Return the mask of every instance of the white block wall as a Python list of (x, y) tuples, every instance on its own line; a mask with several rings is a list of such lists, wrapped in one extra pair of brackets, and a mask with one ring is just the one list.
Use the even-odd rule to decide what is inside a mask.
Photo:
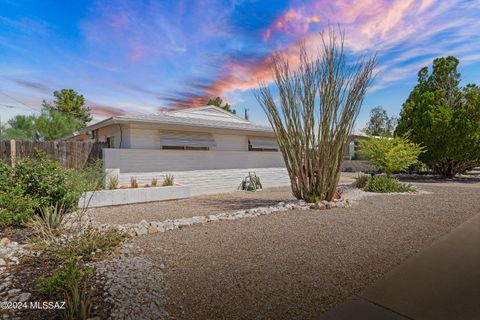
[(173, 174), (175, 178), (175, 183), (189, 187), (192, 195), (236, 191), (243, 178), (247, 176), (249, 172), (255, 172), (260, 178), (264, 188), (290, 185), (288, 174), (285, 168), (283, 159), (280, 152), (219, 151), (158, 150), (138, 149), (104, 149), (103, 160), (105, 170), (120, 169), (119, 180), (119, 185), (130, 185), (130, 178), (135, 176), (139, 185), (151, 184), (152, 178), (156, 177), (160, 185), (166, 174)]
[(173, 174), (175, 183), (189, 187), (191, 195), (197, 195), (213, 193), (230, 192), (236, 191), (243, 178), (247, 176), (249, 172), (255, 172), (260, 178), (264, 188), (290, 185), (289, 177), (286, 168), (248, 168), (244, 169), (230, 169), (208, 170), (177, 171), (151, 172), (138, 172), (120, 173), (119, 178), (120, 185), (129, 185), (131, 176), (136, 178), (139, 185), (150, 184), (153, 177), (157, 178), (160, 185), (166, 173)]
[(284, 167), (284, 162), (280, 152), (263, 152), (241, 151), (201, 151), (179, 150), (160, 150), (138, 149), (103, 149), (103, 160), (105, 169), (120, 169), (120, 172), (170, 172), (181, 171), (204, 170), (238, 169), (259, 168), (279, 168)]

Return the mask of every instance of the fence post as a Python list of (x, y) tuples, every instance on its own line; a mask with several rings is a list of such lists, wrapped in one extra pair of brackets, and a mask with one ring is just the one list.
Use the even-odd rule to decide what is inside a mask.
[(10, 149), (11, 167), (13, 168), (15, 167), (16, 157), (16, 141), (14, 140), (10, 140)]

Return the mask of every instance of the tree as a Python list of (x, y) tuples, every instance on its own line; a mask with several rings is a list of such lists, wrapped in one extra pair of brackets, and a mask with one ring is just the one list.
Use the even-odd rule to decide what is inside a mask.
[(37, 132), (35, 126), (35, 116), (18, 115), (8, 121), (9, 126), (6, 130), (6, 134), (8, 139), (17, 140), (37, 140)]
[(418, 82), (404, 104), (396, 130), (396, 134), (402, 135), (410, 131), (410, 139), (414, 142), (422, 144), (427, 148), (427, 152), (420, 155), (420, 160), (437, 173), (450, 178), (472, 168), (480, 163), (480, 88), (472, 83), (463, 88), (460, 86), (460, 73), (456, 70), (460, 61), (453, 56), (434, 59), (432, 71), (429, 75), (428, 67), (422, 68), (418, 74)]
[(49, 109), (59, 112), (65, 115), (71, 116), (78, 120), (82, 123), (82, 127), (86, 126), (88, 122), (92, 120), (92, 116), (90, 114), (90, 109), (84, 106), (85, 102), (83, 95), (79, 95), (75, 90), (71, 89), (63, 89), (59, 91), (54, 91), (55, 100), (53, 101), (53, 105), (48, 103), (44, 100), (43, 103), (43, 107)]
[(309, 201), (332, 200), (340, 175), (340, 167), (345, 149), (368, 87), (372, 79), (372, 74), (376, 61), (375, 57), (356, 60), (347, 58), (344, 49), (344, 39), (343, 34), (338, 38), (331, 28), (327, 36), (322, 32), (323, 45), (319, 51), (319, 55), (313, 57), (308, 54), (305, 45), (301, 46), (299, 54), (299, 67), (294, 69), (285, 56), (280, 53), (274, 54), (272, 60), (272, 71), (276, 88), (279, 93), (279, 100), (275, 99), (267, 83), (261, 83), (259, 88), (255, 93), (256, 98), (264, 110), (277, 138), (291, 182), (292, 192), (296, 198)]
[(223, 106), (223, 102), (222, 98), (218, 97), (216, 97), (208, 100), (207, 105), (209, 105), (216, 106), (234, 114), (236, 114), (236, 110), (231, 108), (231, 107), (232, 106), (227, 103), (226, 102)]
[(360, 141), (360, 154), (367, 159), (372, 165), (388, 175), (397, 172), (403, 172), (411, 166), (418, 162), (418, 156), (424, 152), (424, 148), (418, 144), (409, 141), (407, 137), (395, 137), (391, 138), (386, 136), (376, 137), (370, 135), (368, 139)]
[(372, 109), (370, 113), (370, 118), (364, 131), (368, 134), (375, 136), (392, 136), (393, 134), (396, 121), (395, 117), (388, 117), (386, 110), (384, 110), (382, 106), (377, 106)]
[(73, 133), (74, 132), (83, 127), (84, 124), (78, 119), (70, 115), (62, 113), (53, 109), (44, 108), (41, 115), (35, 119), (35, 126), (41, 139), (44, 140), (50, 141), (59, 139)]

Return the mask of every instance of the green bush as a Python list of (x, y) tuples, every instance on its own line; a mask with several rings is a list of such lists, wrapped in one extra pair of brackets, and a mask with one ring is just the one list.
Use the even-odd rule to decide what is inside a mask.
[(41, 206), (51, 206), (61, 202), (67, 209), (73, 208), (77, 203), (80, 196), (78, 187), (72, 178), (72, 172), (64, 169), (59, 162), (53, 161), (42, 155), (37, 159), (25, 158), (19, 161), (12, 170), (12, 181), (15, 186), (23, 191), (23, 193), (33, 198), (38, 200), (38, 204), (37, 213)]
[(25, 158), (17, 162), (13, 168), (0, 161), (0, 210), (0, 228), (11, 226), (20, 226), (35, 214), (41, 214), (41, 208), (61, 206), (67, 214), (76, 209), (80, 197), (86, 191), (99, 189), (103, 182), (104, 177), (100, 161), (82, 170), (68, 170), (63, 168), (59, 162), (50, 159), (38, 151), (35, 159)]
[(380, 170), (388, 174), (396, 172), (402, 172), (418, 162), (418, 156), (424, 152), (424, 148), (418, 144), (410, 142), (407, 137), (395, 137), (391, 138), (387, 137), (381, 137), (379, 138), (371, 136), (366, 140), (360, 141), (360, 155), (368, 159), (371, 164)]
[(0, 191), (0, 228), (4, 228), (10, 226), (20, 226), (27, 221), (34, 215), (35, 211), (38, 207), (38, 202), (27, 195), (22, 194), (18, 189), (8, 189)]
[(48, 277), (43, 277), (39, 279), (37, 284), (39, 292), (46, 294), (52, 295), (61, 299), (65, 293), (69, 291), (69, 289), (75, 286), (82, 281), (94, 271), (91, 269), (82, 270), (79, 266), (79, 258), (75, 256), (70, 258), (66, 262), (53, 272), (52, 276)]
[(79, 258), (74, 256), (69, 259), (61, 266), (53, 272), (52, 276), (40, 278), (37, 283), (38, 291), (58, 299), (65, 298), (67, 307), (66, 310), (66, 319), (87, 319), (91, 309), (88, 293), (87, 283), (93, 274), (93, 268), (89, 267), (85, 269), (82, 269), (79, 264)]
[(369, 178), (364, 188), (365, 191), (370, 192), (386, 193), (395, 192), (411, 192), (415, 191), (410, 185), (402, 183), (397, 179), (389, 176), (377, 175), (379, 176), (374, 176)]
[(40, 202), (31, 196), (25, 193), (23, 189), (15, 184), (12, 177), (13, 175), (13, 169), (0, 161), (0, 229), (9, 226), (19, 226), (32, 217)]

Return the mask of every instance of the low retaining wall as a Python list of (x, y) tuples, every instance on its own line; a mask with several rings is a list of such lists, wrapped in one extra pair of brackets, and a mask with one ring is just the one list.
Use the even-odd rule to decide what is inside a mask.
[(98, 207), (118, 205), (137, 203), (141, 203), (158, 201), (179, 199), (188, 198), (190, 197), (190, 188), (187, 186), (176, 186), (154, 187), (144, 188), (122, 189), (110, 190), (104, 190), (88, 192), (79, 201), (79, 208), (92, 207)]
[(190, 187), (190, 192), (192, 196), (197, 195), (227, 192), (232, 192), (237, 190), (242, 180), (247, 176), (249, 172), (255, 172), (258, 177), (260, 177), (263, 187), (266, 188), (290, 185), (290, 180), (286, 168), (260, 168), (238, 169), (208, 170), (176, 171), (154, 172), (132, 172), (126, 173), (118, 172), (119, 185), (130, 185), (130, 177), (136, 177), (137, 181), (140, 185), (150, 184), (153, 177), (158, 178), (158, 183), (162, 183), (163, 179), (166, 174), (174, 174), (175, 183)]

